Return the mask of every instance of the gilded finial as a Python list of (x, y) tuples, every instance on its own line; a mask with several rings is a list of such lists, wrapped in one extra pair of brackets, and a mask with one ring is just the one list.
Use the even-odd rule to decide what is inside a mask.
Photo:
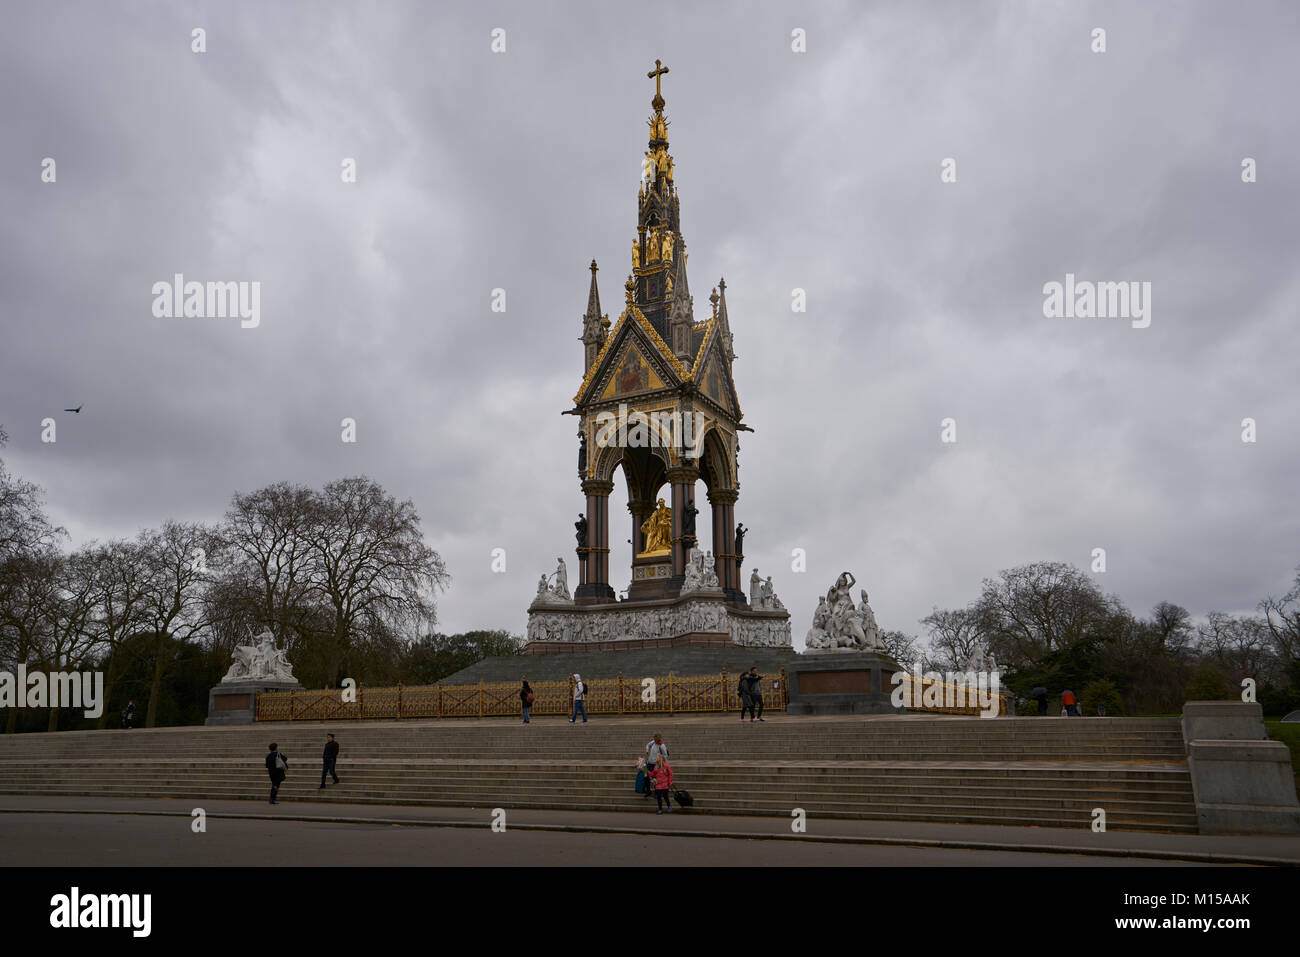
[(716, 317), (717, 313), (717, 306), (719, 299), (719, 295), (716, 286), (712, 291), (709, 297), (713, 316)]
[(648, 72), (647, 77), (655, 79), (656, 85), (656, 94), (652, 101), (652, 105), (657, 112), (661, 112), (665, 103), (661, 94), (660, 79), (662, 75), (669, 72), (669, 68), (662, 66), (661, 61), (657, 59), (655, 62), (655, 70)]
[(632, 275), (630, 273), (625, 283), (626, 302), (629, 306), (633, 304), (635, 291), (635, 281)]

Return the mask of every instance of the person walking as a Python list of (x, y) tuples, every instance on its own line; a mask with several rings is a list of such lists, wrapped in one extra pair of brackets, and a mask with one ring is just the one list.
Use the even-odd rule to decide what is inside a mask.
[(1038, 712), (1039, 716), (1046, 716), (1048, 713), (1048, 705), (1047, 703), (1048, 693), (1046, 688), (1042, 686), (1035, 686), (1031, 692), (1031, 696), (1038, 702)]
[(673, 773), (665, 753), (658, 761), (653, 771), (648, 773), (654, 785), (658, 815), (664, 813), (663, 807), (666, 803), (668, 812), (672, 812), (670, 787), (673, 779)]
[(530, 711), (534, 698), (534, 694), (529, 683), (526, 678), (521, 678), (522, 684), (519, 694), (521, 704), (523, 723), (530, 723)]
[(128, 704), (124, 710), (122, 715), (123, 725), (123, 729), (132, 729), (135, 710), (135, 705), (133, 700), (129, 700)]
[(1077, 705), (1077, 700), (1074, 694), (1071, 690), (1067, 689), (1062, 693), (1062, 703), (1066, 716), (1078, 716)]
[[(749, 685), (751, 704), (751, 723), (755, 721), (762, 722), (763, 705), (762, 688), (763, 677), (758, 674), (756, 666), (751, 668), (749, 675), (750, 681)], [(755, 717), (755, 707), (757, 711)]]
[(751, 675), (747, 672), (742, 673), (738, 683), (738, 695), (741, 701), (742, 709), (740, 720), (743, 724), (747, 711), (753, 716), (753, 702), (751, 692)]
[(277, 749), (277, 744), (273, 742), (269, 745), (269, 752), (266, 757), (265, 763), (271, 783), (269, 804), (277, 804), (277, 792), (287, 773), (287, 759)]
[(579, 674), (575, 673), (573, 676), (575, 682), (573, 696), (573, 711), (568, 723), (574, 723), (579, 712), (581, 712), (583, 723), (587, 723), (587, 713), (585, 709), (585, 695), (587, 689)]
[(340, 748), (333, 734), (327, 734), (328, 740), (324, 748), (323, 757), (323, 764), (320, 785), (318, 789), (326, 789), (326, 774), (331, 775), (335, 785), (340, 783), (336, 771), (336, 763)]

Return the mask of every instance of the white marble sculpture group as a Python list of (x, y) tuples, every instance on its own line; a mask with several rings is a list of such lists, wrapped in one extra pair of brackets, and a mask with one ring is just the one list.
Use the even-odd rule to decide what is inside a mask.
[[(539, 579), (537, 594), (535, 598), (536, 602), (552, 603), (561, 602), (570, 604), (573, 600), (568, 587), (567, 578), (567, 570), (564, 560), (560, 556), (556, 571), (550, 575), (542, 574)], [(550, 582), (554, 578), (554, 585)]]
[(295, 681), (291, 666), (283, 650), (277, 648), (273, 634), (268, 630), (253, 638), (254, 644), (235, 647), (230, 669), (222, 679), (222, 683), (241, 681), (269, 680), (276, 681)]
[(754, 569), (751, 575), (750, 584), (750, 606), (752, 610), (761, 610), (768, 611), (785, 610), (785, 607), (773, 590), (772, 577), (768, 576), (764, 581), (759, 575), (757, 569)]
[(681, 589), (681, 594), (702, 590), (715, 590), (719, 588), (719, 582), (716, 574), (715, 561), (711, 551), (706, 553), (697, 548), (692, 548), (685, 571), (685, 579)]
[(856, 608), (850, 592), (857, 579), (846, 570), (839, 577), (826, 596), (819, 598), (819, 604), (813, 615), (812, 627), (805, 638), (807, 650), (884, 651), (874, 613), (870, 607), (865, 589), (861, 591), (862, 603)]

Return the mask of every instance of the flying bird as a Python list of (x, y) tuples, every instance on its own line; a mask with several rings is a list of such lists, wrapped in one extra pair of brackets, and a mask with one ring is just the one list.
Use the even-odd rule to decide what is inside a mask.
[(65, 409), (62, 411), (75, 413), (79, 414), (81, 410), (82, 406), (79, 406), (73, 409)]

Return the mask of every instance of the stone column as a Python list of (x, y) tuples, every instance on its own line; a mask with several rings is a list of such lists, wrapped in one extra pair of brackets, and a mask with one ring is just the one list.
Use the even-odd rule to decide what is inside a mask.
[(735, 532), (734, 505), (738, 498), (739, 492), (734, 489), (719, 489), (710, 491), (709, 498), (713, 508), (714, 520), (714, 552), (719, 583), (731, 598), (733, 592), (739, 592), (740, 573), (737, 562), (738, 556), (734, 554)]
[(643, 501), (629, 501), (627, 506), (632, 518), (632, 532), (631, 537), (633, 558), (645, 549), (645, 537), (641, 531), (641, 526), (655, 509), (655, 503)]
[(613, 600), (615, 595), (609, 583), (609, 528), (609, 496), (613, 489), (613, 482), (590, 479), (581, 484), (587, 499), (588, 536), (579, 588), (575, 592), (575, 599)]
[(694, 501), (694, 485), (700, 474), (696, 468), (678, 466), (667, 470), (666, 477), (671, 484), (672, 494), (672, 577), (677, 578), (683, 577), (689, 548), (694, 546), (695, 537), (690, 537), (689, 542), (684, 534), (684, 512), (686, 504)]

